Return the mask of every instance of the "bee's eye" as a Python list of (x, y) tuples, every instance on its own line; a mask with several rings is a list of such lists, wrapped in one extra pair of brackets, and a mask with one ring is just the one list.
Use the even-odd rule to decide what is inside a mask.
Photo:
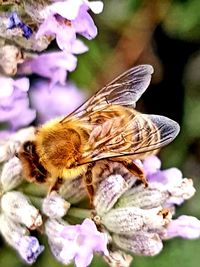
[(31, 153), (32, 151), (33, 146), (32, 142), (28, 141), (24, 143), (23, 148), (25, 152)]

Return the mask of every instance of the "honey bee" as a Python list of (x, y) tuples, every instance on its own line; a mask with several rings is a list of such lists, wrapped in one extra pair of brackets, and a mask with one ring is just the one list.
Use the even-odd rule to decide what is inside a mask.
[(140, 180), (147, 184), (143, 171), (133, 160), (136, 159), (143, 159), (147, 156), (156, 153), (160, 148), (173, 140), (179, 132), (179, 125), (174, 121), (163, 116), (142, 114), (134, 109), (137, 101), (149, 85), (154, 68), (150, 65), (140, 65), (130, 69), (115, 79), (96, 93), (83, 104), (69, 115), (65, 117), (55, 119), (37, 128), (34, 139), (24, 143), (18, 154), (23, 166), (24, 177), (31, 182), (43, 183), (47, 183), (50, 191), (54, 188), (59, 179), (72, 179), (82, 174), (91, 202), (95, 191), (94, 184), (95, 169), (104, 161), (112, 161), (119, 162)]

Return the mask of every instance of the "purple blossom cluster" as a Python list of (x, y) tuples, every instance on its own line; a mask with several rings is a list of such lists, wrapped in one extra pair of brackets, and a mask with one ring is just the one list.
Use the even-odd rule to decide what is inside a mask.
[[(101, 1), (74, 0), (66, 0), (64, 1), (55, 1), (38, 9), (39, 24), (37, 28), (33, 31), (16, 12), (9, 13), (5, 22), (5, 29), (14, 36), (18, 35), (36, 42), (41, 42), (41, 40), (51, 40), (56, 39), (58, 46), (61, 50), (49, 50), (38, 53), (25, 53), (23, 59), (16, 58), (17, 74), (15, 79), (4, 76), (0, 77), (1, 84), (0, 97), (0, 123), (4, 124), (5, 131), (1, 131), (1, 136), (5, 136), (14, 131), (30, 124), (36, 119), (39, 124), (58, 115), (65, 115), (78, 105), (85, 99), (84, 94), (71, 83), (67, 82), (67, 72), (73, 72), (77, 65), (77, 55), (88, 51), (87, 46), (77, 37), (80, 35), (90, 40), (96, 37), (97, 33), (97, 29), (92, 18), (88, 12), (90, 9), (93, 13), (98, 14), (102, 12), (103, 4)], [(39, 77), (37, 82), (33, 82), (32, 74), (37, 74)], [(7, 49), (7, 55), (5, 55), (5, 60), (10, 58), (11, 52)], [(25, 75), (30, 76), (31, 80), (27, 78), (20, 78)], [(7, 69), (8, 74), (13, 72)], [(14, 65), (10, 64), (11, 68)], [(44, 112), (45, 108), (47, 112)]]
[(18, 129), (30, 124), (35, 118), (36, 114), (35, 110), (30, 108), (29, 97), (28, 99), (29, 81), (27, 78), (22, 78), (14, 80), (15, 79), (4, 77), (0, 77), (0, 82), (1, 86), (0, 91), (0, 123), (5, 123), (9, 126), (4, 131), (0, 131), (1, 137), (5, 136), (9, 134), (8, 130), (12, 131), (16, 131)]

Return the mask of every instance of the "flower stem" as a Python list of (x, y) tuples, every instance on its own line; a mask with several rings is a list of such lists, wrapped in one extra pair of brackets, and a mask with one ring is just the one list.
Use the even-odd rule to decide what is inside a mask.
[(91, 212), (93, 211), (88, 209), (74, 208), (70, 208), (67, 214), (67, 215), (82, 219), (89, 218), (91, 217)]
[(42, 203), (43, 199), (39, 197), (29, 196), (29, 198), (31, 202), (37, 209), (41, 210), (42, 206)]

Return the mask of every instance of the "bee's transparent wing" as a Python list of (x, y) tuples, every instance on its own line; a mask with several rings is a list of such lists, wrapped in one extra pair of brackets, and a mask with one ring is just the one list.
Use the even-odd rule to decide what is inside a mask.
[(101, 89), (89, 99), (82, 105), (69, 115), (62, 120), (62, 122), (71, 118), (72, 117), (83, 118), (84, 116), (86, 117), (93, 112), (103, 110), (106, 106), (113, 105), (119, 105), (134, 108), (137, 101), (149, 85), (153, 71), (153, 67), (150, 65), (140, 65), (130, 69), (119, 76), (110, 83)]
[(89, 162), (107, 158), (129, 156), (133, 156), (133, 158), (141, 159), (151, 154), (154, 154), (156, 150), (157, 150), (171, 142), (177, 135), (180, 129), (178, 124), (174, 121), (170, 119), (163, 116), (141, 114), (139, 113), (135, 113), (130, 119), (127, 124), (123, 124), (123, 119), (120, 119), (120, 117), (114, 119), (115, 121), (110, 120), (110, 126), (108, 121), (104, 122), (103, 124), (96, 127), (94, 129), (90, 136), (88, 150), (85, 151), (81, 164), (84, 164)]

